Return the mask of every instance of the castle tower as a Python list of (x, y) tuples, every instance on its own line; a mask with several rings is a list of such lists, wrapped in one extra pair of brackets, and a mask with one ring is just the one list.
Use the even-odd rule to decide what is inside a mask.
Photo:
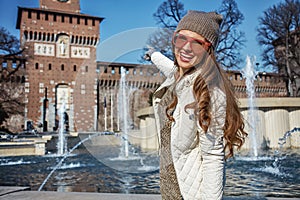
[(25, 117), (26, 121), (31, 121), (36, 125), (42, 123), (44, 131), (51, 131), (57, 128), (55, 119), (60, 116), (60, 108), (63, 106), (69, 120), (69, 131), (88, 131), (95, 130), (97, 105), (96, 104), (97, 73), (96, 72), (96, 47), (99, 41), (99, 34), (100, 24), (103, 18), (88, 15), (80, 13), (80, 0), (40, 0), (40, 8), (28, 8), (18, 7), (17, 29), (20, 29), (20, 38), (21, 46), (25, 49), (24, 53), (27, 58), (26, 67), (25, 100)]

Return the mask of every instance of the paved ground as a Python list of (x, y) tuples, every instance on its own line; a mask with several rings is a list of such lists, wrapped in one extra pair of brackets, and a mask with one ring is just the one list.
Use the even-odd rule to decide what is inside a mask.
[[(42, 192), (34, 191), (30, 191), (28, 187), (6, 187), (0, 186), (0, 200), (56, 200), (60, 199), (67, 200), (121, 200), (161, 200), (160, 195), (142, 194), (127, 194), (105, 193), (94, 193), (72, 192), (63, 192), (41, 191)], [(258, 199), (267, 200), (295, 200), (300, 198), (258, 198), (236, 197), (225, 197), (224, 200), (254, 200)]]

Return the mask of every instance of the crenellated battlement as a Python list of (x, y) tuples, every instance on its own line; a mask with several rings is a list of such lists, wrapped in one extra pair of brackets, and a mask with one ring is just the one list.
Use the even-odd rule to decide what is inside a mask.
[(164, 76), (159, 72), (155, 66), (151, 65), (128, 64), (124, 63), (117, 63), (97, 62), (97, 68), (99, 75), (99, 83), (101, 87), (109, 87), (118, 86), (121, 75), (121, 67), (124, 67), (126, 71), (126, 78), (128, 85), (133, 87), (140, 88), (150, 88), (154, 89), (158, 87), (164, 79)]
[[(123, 67), (126, 69), (127, 78), (129, 85), (138, 87), (139, 88), (157, 88), (162, 82), (165, 78), (158, 70), (154, 65), (141, 65), (137, 64), (117, 63), (97, 62), (97, 68), (99, 75), (100, 86), (106, 87), (115, 86), (119, 86), (120, 74), (120, 68)], [(258, 73), (255, 82), (254, 81), (256, 97), (283, 97), (287, 96), (287, 91), (285, 79), (284, 77), (278, 74), (274, 73)], [(246, 78), (238, 71), (226, 71), (228, 78), (231, 82), (238, 97), (241, 98), (247, 97), (246, 85), (245, 82)]]

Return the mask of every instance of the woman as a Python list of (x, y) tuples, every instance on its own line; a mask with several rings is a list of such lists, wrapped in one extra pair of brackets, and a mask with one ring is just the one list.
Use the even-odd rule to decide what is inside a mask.
[(160, 162), (161, 192), (163, 199), (182, 199), (186, 200), (207, 199), (215, 200), (222, 199), (224, 184), (224, 159), (233, 156), (234, 146), (241, 147), (247, 134), (244, 130), (244, 123), (238, 107), (229, 82), (216, 61), (214, 54), (217, 44), (219, 32), (219, 27), (222, 21), (222, 15), (212, 12), (189, 11), (180, 21), (172, 38), (173, 50), (175, 61), (171, 61), (158, 52), (151, 53), (150, 57), (153, 63), (164, 73), (167, 78), (153, 95), (153, 103), (160, 141)]

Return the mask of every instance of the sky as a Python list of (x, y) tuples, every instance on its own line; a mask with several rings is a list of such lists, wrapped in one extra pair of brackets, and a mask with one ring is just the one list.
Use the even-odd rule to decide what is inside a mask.
[[(159, 6), (164, 0), (81, 0), (81, 13), (104, 18), (100, 26), (100, 42), (97, 51), (97, 60), (110, 62), (114, 61), (119, 62), (132, 63), (136, 63), (141, 59), (138, 55), (145, 44), (149, 34), (153, 33), (158, 26), (154, 20), (153, 15)], [(261, 49), (256, 40), (258, 23), (258, 17), (262, 16), (264, 11), (273, 5), (275, 5), (285, 0), (236, 0), (238, 7), (245, 19), (239, 27), (241, 31), (245, 32), (247, 43), (246, 41), (245, 46), (241, 51), (242, 59), (246, 61), (246, 56), (256, 57), (256, 62), (261, 63)], [(17, 11), (17, 7), (30, 7), (34, 8), (39, 7), (39, 0), (0, 0), (0, 26), (4, 27), (12, 34), (19, 38), (19, 30), (16, 29)], [(220, 8), (222, 0), (180, 0), (184, 5), (185, 10), (191, 10), (214, 11)]]

